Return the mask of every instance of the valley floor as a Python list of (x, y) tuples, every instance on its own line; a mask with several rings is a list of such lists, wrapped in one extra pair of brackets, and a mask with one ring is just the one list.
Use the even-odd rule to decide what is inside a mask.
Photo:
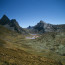
[[(0, 32), (0, 65), (65, 65), (65, 56), (60, 53), (59, 50), (61, 50), (61, 52), (64, 48), (64, 46), (63, 46), (59, 44), (59, 47), (57, 44), (56, 46), (55, 42), (58, 43), (59, 38), (60, 40), (63, 45), (64, 43), (62, 43), (62, 41), (64, 41), (65, 38), (63, 33), (62, 35), (58, 34), (59, 35), (54, 34), (57, 36), (52, 35), (52, 32), (51, 35), (49, 33), (47, 34), (42, 35), (39, 37), (35, 39), (26, 39), (26, 38), (28, 35), (27, 36), (16, 33), (9, 31), (8, 30), (3, 28), (5, 30), (1, 31)], [(58, 49), (58, 53), (54, 52)], [(35, 36), (37, 35), (30, 35), (34, 37)], [(53, 49), (52, 47), (52, 50), (50, 50), (52, 45)], [(45, 42), (47, 45), (45, 47)], [(50, 44), (47, 44), (48, 42)], [(53, 45), (51, 44), (53, 43)], [(62, 48), (60, 47), (62, 46)], [(62, 37), (62, 40), (61, 39)], [(55, 47), (54, 45), (55, 44)]]
[(27, 36), (26, 39), (35, 39), (39, 37), (39, 34), (30, 34), (30, 36)]

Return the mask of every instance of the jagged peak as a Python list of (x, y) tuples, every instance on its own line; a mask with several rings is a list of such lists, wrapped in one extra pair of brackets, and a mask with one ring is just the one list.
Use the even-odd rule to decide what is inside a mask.
[(12, 19), (11, 22), (15, 23), (16, 22), (17, 23), (16, 19)]
[(12, 19), (11, 22), (13, 24), (15, 24), (19, 25), (17, 21), (15, 20), (17, 19)]
[(10, 19), (5, 15), (4, 14), (0, 20), (0, 24), (3, 25), (5, 25), (9, 23), (10, 23)]
[(16, 19), (12, 19), (11, 21), (16, 21)]
[(3, 17), (7, 17), (4, 13)]
[(9, 20), (9, 18), (4, 14), (1, 19), (4, 19)]
[(42, 20), (41, 19), (39, 23), (46, 23)]

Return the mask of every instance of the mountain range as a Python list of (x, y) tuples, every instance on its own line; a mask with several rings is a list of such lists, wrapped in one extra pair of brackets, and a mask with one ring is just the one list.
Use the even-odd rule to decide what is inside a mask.
[(37, 22), (37, 25), (33, 26), (30, 26), (26, 29), (28, 29), (32, 32), (33, 31), (37, 33), (41, 33), (50, 32), (65, 32), (65, 24), (57, 25), (50, 24), (46, 23), (45, 22), (41, 20), (38, 24)]
[(30, 26), (24, 29), (25, 28), (20, 27), (17, 21), (15, 20), (17, 19), (14, 19), (10, 20), (6, 15), (2, 15), (4, 16), (0, 19), (0, 25), (2, 25), (7, 28), (13, 31), (17, 31), (16, 32), (25, 34), (32, 33), (38, 33), (42, 34), (46, 32), (65, 32), (65, 24), (58, 25), (54, 25), (52, 24), (46, 23), (43, 21), (42, 20), (34, 26)]

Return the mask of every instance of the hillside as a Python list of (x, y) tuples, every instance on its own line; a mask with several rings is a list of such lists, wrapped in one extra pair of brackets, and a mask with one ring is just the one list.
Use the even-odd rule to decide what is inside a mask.
[[(9, 30), (6, 28), (2, 26), (0, 26), (0, 65), (62, 65), (61, 61), (56, 60), (51, 58), (45, 57), (39, 54), (40, 53), (35, 51), (37, 50), (34, 48), (33, 47), (34, 43), (36, 43), (34, 41), (36, 40), (29, 40), (25, 39), (25, 35), (24, 37), (23, 35), (10, 30)], [(29, 43), (33, 44), (32, 46), (28, 44), (31, 44)]]

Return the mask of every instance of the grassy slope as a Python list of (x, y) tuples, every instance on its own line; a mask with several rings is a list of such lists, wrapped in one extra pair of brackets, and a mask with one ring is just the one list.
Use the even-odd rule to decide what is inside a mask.
[[(59, 32), (59, 33), (55, 33), (53, 32), (53, 33), (46, 33), (42, 35), (40, 38), (36, 39), (36, 41), (38, 41), (39, 44), (42, 45), (41, 47), (44, 47), (44, 49), (42, 49), (41, 54), (42, 55), (48, 58), (52, 58), (56, 60), (58, 60), (61, 61), (63, 63), (63, 65), (65, 65), (65, 32)], [(44, 50), (45, 49), (45, 50)]]
[(44, 53), (40, 53), (36, 52), (37, 49), (40, 50), (37, 48), (33, 48), (35, 47), (34, 44), (37, 43), (37, 40), (27, 40), (24, 38), (26, 37), (15, 32), (13, 32), (1, 26), (0, 27), (0, 65), (62, 65), (61, 62), (60, 63), (57, 59), (56, 61), (48, 57), (44, 57), (42, 56), (46, 54)]
[(35, 55), (25, 52), (25, 50), (16, 49), (16, 50), (8, 48), (0, 47), (0, 65), (4, 64), (9, 65), (13, 65), (11, 64), (16, 65), (23, 65), (21, 64), (26, 65), (51, 65), (49, 64), (54, 65), (60, 65), (60, 62), (56, 62), (55, 60), (50, 59), (39, 56)]

